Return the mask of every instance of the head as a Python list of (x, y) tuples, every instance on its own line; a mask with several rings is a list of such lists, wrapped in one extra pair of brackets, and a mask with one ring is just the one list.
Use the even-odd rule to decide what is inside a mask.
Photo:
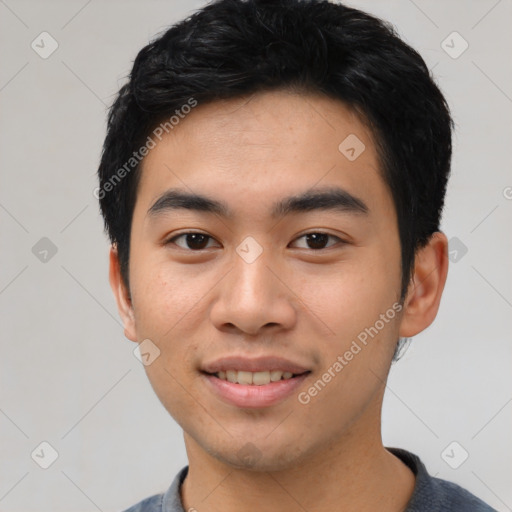
[[(161, 353), (146, 369), (152, 385), (164, 405), (197, 444), (220, 459), (229, 460), (228, 445), (258, 424), (270, 431), (287, 407), (297, 408), (293, 419), (260, 444), (263, 468), (278, 467), (329, 442), (357, 421), (377, 422), (385, 380), (399, 338), (416, 334), (434, 321), (446, 276), (446, 240), (439, 228), (450, 164), (452, 123), (447, 105), (420, 55), (400, 39), (390, 25), (358, 10), (324, 1), (221, 0), (210, 4), (164, 33), (137, 54), (128, 83), (122, 87), (112, 107), (99, 170), (100, 186), (96, 192), (111, 242), (111, 282), (129, 339), (139, 342), (149, 338)], [(289, 357), (308, 371), (302, 393), (331, 367), (329, 385), (317, 398), (286, 401), (262, 409), (237, 407), (213, 400), (208, 415), (199, 405), (207, 365), (227, 354), (264, 356), (270, 354)], [(306, 418), (309, 430), (316, 432), (335, 403), (344, 403), (320, 438), (298, 434)], [(340, 371), (332, 369), (338, 354), (354, 353)], [(220, 428), (215, 416), (225, 422), (226, 429)]]

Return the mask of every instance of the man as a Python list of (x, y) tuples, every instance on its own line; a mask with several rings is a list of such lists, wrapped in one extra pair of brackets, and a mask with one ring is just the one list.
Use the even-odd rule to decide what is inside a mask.
[(388, 24), (357, 10), (323, 1), (220, 0), (207, 6), (161, 35), (138, 54), (128, 83), (122, 87), (111, 111), (99, 172), (100, 186), (97, 193), (111, 242), (110, 279), (128, 339), (139, 343), (148, 378), (164, 406), (183, 429), (189, 464), (176, 477), (167, 491), (134, 505), (129, 512), (212, 511), (484, 511), (492, 509), (458, 485), (430, 477), (417, 455), (382, 445), (380, 418), (385, 385), (390, 366), (403, 341), (429, 327), (437, 313), (448, 270), (447, 239), (439, 227), (451, 157), (451, 120), (448, 107), (420, 55), (399, 39)]

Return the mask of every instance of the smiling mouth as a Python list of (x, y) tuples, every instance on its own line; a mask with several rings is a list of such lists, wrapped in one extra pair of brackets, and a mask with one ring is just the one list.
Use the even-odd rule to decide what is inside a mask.
[(279, 370), (263, 371), (256, 372), (232, 370), (224, 370), (214, 373), (203, 372), (222, 380), (237, 384), (259, 386), (267, 385), (273, 382), (277, 382), (283, 380), (288, 380), (310, 373), (310, 371), (294, 374), (293, 373)]

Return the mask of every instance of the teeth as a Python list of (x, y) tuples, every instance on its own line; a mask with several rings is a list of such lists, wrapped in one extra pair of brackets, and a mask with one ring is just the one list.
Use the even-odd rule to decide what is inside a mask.
[(271, 373), (268, 371), (264, 371), (260, 372), (254, 372), (252, 375), (252, 383), (255, 385), (265, 385), (270, 383), (271, 379)]
[(269, 372), (270, 379), (272, 382), (281, 380), (281, 378), (283, 375), (285, 373), (278, 370), (274, 370)]
[(243, 371), (238, 371), (238, 375), (237, 382), (240, 384), (249, 385), (253, 383), (253, 375), (251, 372)]
[(251, 372), (245, 371), (228, 370), (224, 371), (220, 371), (215, 374), (219, 379), (226, 380), (232, 383), (236, 383), (244, 385), (264, 385), (281, 380), (281, 379), (286, 380), (293, 377), (293, 373), (276, 370), (269, 371)]

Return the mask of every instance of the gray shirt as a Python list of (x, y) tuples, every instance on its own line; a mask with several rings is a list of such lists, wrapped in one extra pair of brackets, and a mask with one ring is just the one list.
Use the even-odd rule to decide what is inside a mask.
[[(392, 453), (399, 458), (412, 470), (416, 477), (414, 490), (405, 512), (497, 512), (492, 508), (466, 490), (456, 484), (437, 478), (431, 477), (418, 456), (405, 450), (396, 448), (386, 448)], [(166, 492), (149, 497), (123, 512), (185, 512), (180, 497), (180, 487), (188, 472), (188, 466), (185, 466), (176, 476)]]

